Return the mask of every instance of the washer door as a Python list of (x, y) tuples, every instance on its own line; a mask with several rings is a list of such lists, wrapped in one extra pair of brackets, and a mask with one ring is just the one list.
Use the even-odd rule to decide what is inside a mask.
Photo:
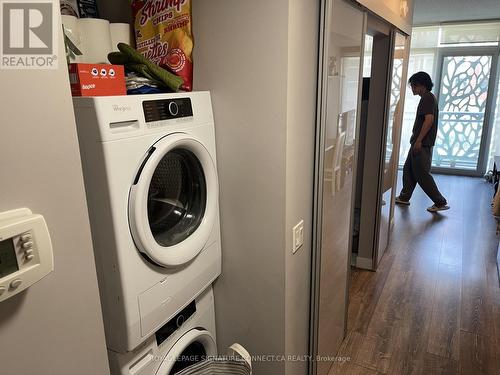
[(202, 250), (210, 235), (216, 218), (218, 190), (217, 174), (214, 163), (208, 151), (198, 140), (182, 133), (177, 133), (163, 138), (154, 144), (145, 159), (130, 191), (129, 204), (129, 223), (134, 241), (139, 250), (161, 267), (177, 266), (190, 261)]
[(209, 357), (217, 355), (217, 352), (215, 340), (212, 335), (208, 331), (200, 329), (193, 329), (185, 334), (175, 343), (171, 349), (163, 358), (160, 366), (155, 375), (173, 375), (182, 370)]

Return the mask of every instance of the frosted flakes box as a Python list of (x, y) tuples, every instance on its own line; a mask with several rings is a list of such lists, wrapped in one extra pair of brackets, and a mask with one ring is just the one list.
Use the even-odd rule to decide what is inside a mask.
[(193, 44), (192, 29), (191, 0), (132, 0), (132, 7), (134, 19), (136, 47), (138, 51), (158, 65), (181, 77), (184, 82), (180, 89), (187, 91), (192, 91), (192, 75), (193, 67), (192, 56)]

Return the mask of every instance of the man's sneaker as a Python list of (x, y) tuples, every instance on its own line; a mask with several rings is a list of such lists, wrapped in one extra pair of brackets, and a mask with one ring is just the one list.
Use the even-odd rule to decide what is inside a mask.
[(405, 205), (410, 205), (410, 201), (402, 199), (400, 196), (398, 196), (395, 198), (395, 202), (396, 204)]
[(434, 212), (442, 211), (450, 209), (451, 208), (447, 205), (445, 205), (439, 206), (435, 204), (427, 208), (427, 211), (435, 213)]

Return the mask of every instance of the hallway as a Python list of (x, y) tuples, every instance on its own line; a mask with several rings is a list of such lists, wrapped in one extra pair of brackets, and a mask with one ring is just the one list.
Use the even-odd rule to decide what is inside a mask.
[(369, 375), (384, 374), (398, 375), (421, 374), (500, 374), (500, 289), (495, 259), (498, 241), (495, 234), (495, 222), (491, 214), (492, 187), (481, 179), (439, 175), (435, 177), (442, 192), (448, 199), (451, 209), (440, 215), (429, 214), (424, 208), (432, 204), (418, 187), (409, 207), (395, 207), (395, 226), (390, 244), (377, 272), (353, 270), (351, 278), (347, 336), (338, 355), (352, 359), (348, 362), (334, 364), (329, 375), (365, 374)]

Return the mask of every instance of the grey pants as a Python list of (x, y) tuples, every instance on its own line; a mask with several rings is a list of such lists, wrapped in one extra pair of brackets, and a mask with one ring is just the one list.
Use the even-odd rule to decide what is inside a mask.
[(433, 178), (430, 173), (432, 161), (432, 147), (423, 146), (420, 152), (414, 155), (411, 147), (403, 168), (403, 187), (399, 197), (404, 200), (410, 200), (417, 183), (435, 204), (439, 206), (446, 205), (447, 203), (446, 199), (441, 195)]

